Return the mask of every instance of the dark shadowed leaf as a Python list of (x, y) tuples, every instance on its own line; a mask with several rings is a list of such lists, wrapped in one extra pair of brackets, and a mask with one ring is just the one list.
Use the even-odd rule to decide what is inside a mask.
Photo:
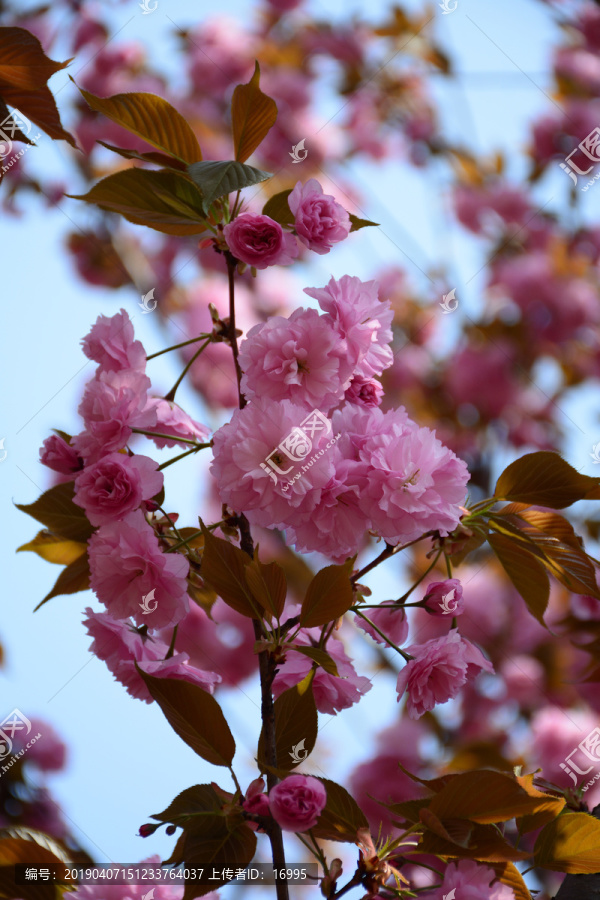
[(204, 832), (209, 835), (215, 824), (214, 820), (217, 815), (223, 820), (221, 814), (222, 802), (211, 784), (203, 784), (187, 788), (176, 797), (163, 812), (150, 816), (158, 821), (170, 823), (182, 828), (192, 830), (198, 835)]
[(565, 508), (582, 499), (598, 499), (599, 494), (600, 479), (581, 474), (571, 466), (557, 453), (550, 451), (538, 451), (524, 456), (509, 465), (497, 480), (494, 496), (499, 500), (509, 500), (559, 509)]
[(119, 213), (134, 224), (141, 224), (167, 234), (180, 235), (198, 234), (206, 229), (202, 204), (202, 198), (196, 187), (182, 174), (172, 171), (152, 171), (139, 168), (132, 168), (110, 175), (99, 182), (85, 195), (68, 195), (112, 212)]
[(231, 110), (233, 136), (236, 160), (243, 163), (257, 148), (277, 119), (277, 106), (274, 100), (262, 92), (259, 86), (260, 74), (259, 65), (256, 61), (254, 74), (248, 84), (239, 85), (235, 88), (232, 99)]
[(530, 852), (518, 850), (504, 839), (494, 826), (475, 824), (473, 828), (469, 846), (465, 848), (443, 838), (430, 831), (424, 832), (419, 847), (420, 852), (454, 858), (468, 858), (480, 861), (493, 862), (505, 862), (522, 860), (530, 857)]
[[(288, 770), (299, 764), (311, 753), (316, 741), (318, 728), (318, 716), (311, 686), (302, 692), (298, 690), (298, 685), (285, 691), (274, 702), (277, 761), (276, 765), (279, 769)], [(258, 746), (258, 762), (268, 762), (266, 756), (263, 725)]]
[(73, 503), (74, 487), (73, 482), (67, 482), (55, 486), (44, 492), (37, 500), (30, 504), (16, 504), (17, 508), (31, 516), (45, 526), (49, 532), (69, 540), (87, 543), (94, 529), (87, 519), (82, 508)]
[[(63, 850), (43, 833), (31, 831), (32, 839), (25, 839), (13, 837), (0, 837), (0, 898), (20, 898), (20, 900), (58, 900), (59, 894), (58, 889), (53, 883), (33, 882), (18, 887), (15, 883), (15, 864), (22, 864), (35, 867), (62, 866), (64, 871), (58, 870), (58, 876), (62, 877), (66, 874), (65, 855)], [(34, 836), (39, 834), (39, 839), (47, 846), (42, 846)], [(55, 852), (48, 848), (55, 845)]]
[[(182, 847), (184, 864), (190, 868), (204, 868), (212, 871), (213, 867), (218, 870), (244, 868), (251, 862), (255, 854), (257, 841), (255, 834), (241, 818), (237, 820), (228, 819), (219, 821), (215, 818), (213, 832), (209, 835), (196, 833), (193, 828), (185, 832)], [(183, 900), (192, 900), (217, 889), (222, 884), (228, 883), (227, 879), (211, 881), (208, 885), (198, 885), (190, 880), (186, 884)], [(225, 824), (219, 828), (220, 822)]]
[(364, 219), (358, 217), (353, 214), (349, 213), (349, 216), (351, 224), (350, 232), (353, 232), (365, 227), (372, 226), (379, 227), (379, 223)]
[(158, 150), (187, 164), (194, 163), (202, 159), (201, 150), (193, 130), (184, 118), (169, 102), (154, 94), (142, 92), (121, 93), (107, 98), (100, 98), (89, 92), (79, 88), (88, 105), (94, 110), (101, 113), (127, 130), (141, 138)]
[(284, 571), (278, 563), (274, 562), (265, 565), (256, 558), (246, 565), (244, 570), (246, 582), (253, 597), (262, 608), (279, 620), (284, 608), (287, 590), (287, 585)]
[(516, 589), (524, 600), (530, 612), (541, 624), (545, 624), (543, 618), (548, 604), (550, 587), (549, 580), (544, 567), (532, 554), (528, 549), (507, 535), (501, 534), (490, 534), (487, 539), (497, 557)]
[(532, 789), (527, 790), (519, 784), (513, 776), (489, 770), (458, 773), (431, 800), (427, 808), (441, 820), (448, 818), (458, 818), (467, 819), (479, 824), (490, 824), (507, 821), (513, 818), (552, 809), (556, 814), (560, 808), (555, 799)]
[(272, 177), (271, 173), (259, 170), (237, 161), (204, 161), (188, 166), (188, 172), (193, 181), (200, 189), (203, 196), (204, 210), (207, 215), (212, 202), (220, 197), (230, 193), (264, 181)]
[(287, 189), (274, 195), (267, 201), (262, 210), (262, 214), (268, 216), (283, 226), (293, 226), (295, 223), (295, 218), (289, 207), (288, 199), (293, 189)]
[(229, 767), (235, 753), (235, 742), (219, 704), (210, 694), (197, 685), (173, 678), (159, 678), (146, 674), (136, 664), (136, 668), (146, 684), (152, 696), (160, 706), (168, 721), (179, 736), (202, 758), (215, 765)]
[(300, 653), (315, 662), (329, 674), (339, 677), (337, 666), (333, 658), (324, 650), (315, 647), (305, 646), (291, 646), (290, 651)]
[(137, 159), (164, 167), (170, 167), (185, 172), (187, 168), (186, 164), (174, 158), (155, 151), (144, 152), (118, 147), (102, 141), (98, 140), (97, 143), (127, 159)]
[(309, 586), (301, 608), (300, 620), (302, 627), (313, 627), (323, 625), (341, 616), (349, 609), (353, 602), (353, 591), (350, 579), (354, 563), (354, 558), (341, 565), (330, 565), (319, 571), (312, 580)]
[(205, 582), (232, 608), (244, 616), (257, 619), (261, 618), (261, 609), (254, 597), (246, 580), (246, 568), (251, 561), (249, 555), (225, 540), (214, 536), (201, 522), (205, 543), (201, 566), (201, 575)]
[(36, 607), (34, 611), (36, 611), (49, 600), (54, 597), (60, 595), (71, 594), (89, 589), (90, 571), (87, 553), (83, 553), (60, 573), (52, 589)]
[(357, 840), (357, 832), (361, 829), (369, 827), (366, 817), (352, 796), (340, 785), (326, 778), (319, 778), (327, 790), (327, 800), (326, 805), (317, 823), (312, 830), (314, 837), (352, 843)]

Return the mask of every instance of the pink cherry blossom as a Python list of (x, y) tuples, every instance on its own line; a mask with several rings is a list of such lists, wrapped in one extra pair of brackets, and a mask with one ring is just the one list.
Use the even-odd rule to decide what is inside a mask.
[(351, 225), (349, 215), (333, 196), (324, 194), (323, 189), (317, 180), (312, 177), (304, 185), (299, 181), (289, 195), (288, 204), (295, 217), (295, 229), (299, 238), (308, 248), (321, 255), (329, 252), (334, 244), (344, 240), (349, 234)]
[[(144, 900), (148, 893), (149, 883), (130, 883), (122, 885), (111, 884), (103, 882), (98, 884), (79, 884), (72, 893), (72, 900)], [(185, 890), (184, 886), (157, 883), (152, 886), (154, 900), (182, 900)], [(155, 869), (161, 866), (161, 857), (155, 854), (137, 864), (140, 869), (149, 868)], [(212, 891), (203, 895), (204, 900), (219, 900), (220, 896), (218, 892)]]
[(270, 811), (273, 817), (284, 831), (299, 832), (304, 832), (315, 826), (326, 804), (327, 797), (326, 790), (322, 783), (316, 778), (297, 774), (289, 776), (273, 787), (269, 793), (269, 801)]
[(292, 234), (284, 233), (280, 224), (267, 216), (245, 213), (238, 216), (222, 230), (230, 252), (239, 260), (257, 269), (263, 269), (273, 265), (288, 265), (297, 257), (299, 252), (296, 240)]
[(339, 403), (350, 384), (352, 373), (351, 365), (340, 350), (339, 336), (328, 320), (315, 310), (299, 308), (288, 319), (280, 316), (270, 318), (265, 324), (254, 326), (240, 346), (240, 365), (243, 371), (241, 386), (246, 397), (260, 396), (278, 400), (287, 399), (325, 410)]
[(147, 392), (151, 383), (146, 376), (132, 370), (125, 369), (115, 372), (102, 372), (87, 385), (78, 410), (85, 423), (85, 431), (73, 438), (72, 444), (88, 464), (97, 460), (101, 455), (124, 448), (131, 436), (133, 428), (145, 429), (156, 424), (156, 411), (147, 407)]
[(570, 599), (571, 610), (574, 616), (584, 621), (600, 620), (600, 601), (593, 597), (585, 595), (575, 594), (571, 594)]
[(409, 717), (415, 719), (432, 709), (437, 705), (455, 697), (468, 679), (472, 678), (481, 670), (493, 672), (493, 666), (475, 645), (460, 636), (457, 629), (453, 629), (444, 637), (428, 641), (421, 645), (412, 645), (406, 648), (408, 653), (413, 657), (399, 673), (397, 683), (398, 701), (406, 690), (408, 695), (406, 707)]
[(83, 460), (78, 454), (75, 448), (68, 443), (60, 435), (52, 435), (45, 439), (40, 450), (40, 462), (60, 476), (57, 481), (62, 482), (73, 480), (83, 466)]
[(97, 526), (124, 518), (127, 514), (139, 508), (143, 500), (147, 500), (159, 493), (162, 488), (164, 479), (162, 473), (158, 471), (158, 464), (148, 457), (136, 455), (130, 457), (121, 453), (109, 453), (97, 462), (85, 468), (75, 481), (75, 493), (73, 501), (85, 510), (87, 517), (92, 525)]
[(407, 640), (409, 628), (406, 612), (392, 601), (381, 603), (377, 609), (370, 608), (363, 610), (364, 614), (371, 622), (357, 616), (355, 620), (356, 625), (369, 635), (378, 643), (390, 646), (372, 626), (371, 621), (395, 646), (400, 646)]
[[(275, 401), (255, 397), (244, 409), (234, 411), (231, 421), (215, 433), (211, 471), (216, 483), (221, 501), (235, 511), (244, 511), (250, 522), (269, 528), (278, 527), (293, 517), (295, 509), (303, 502), (303, 512), (307, 517), (318, 501), (320, 490), (332, 475), (332, 465), (329, 453), (325, 453), (305, 473), (301, 471), (305, 460), (309, 459), (327, 443), (329, 436), (322, 421), (317, 419), (314, 424), (321, 429), (310, 436), (312, 431), (313, 411), (287, 400)], [(298, 473), (303, 475), (285, 490), (289, 478)], [(280, 449), (281, 443), (287, 447), (287, 453)]]
[(373, 379), (366, 379), (356, 375), (352, 380), (348, 389), (346, 390), (345, 397), (346, 402), (367, 406), (378, 406), (381, 404), (383, 395), (383, 387), (381, 383)]
[[(250, 814), (260, 816), (270, 816), (269, 796), (264, 791), (265, 783), (263, 778), (258, 778), (251, 783), (246, 791), (245, 798), (242, 804), (243, 809)], [(247, 819), (248, 826), (253, 830), (257, 830), (258, 824)]]
[[(41, 734), (40, 738), (27, 747), (26, 761), (33, 764), (43, 772), (58, 771), (64, 768), (68, 749), (55, 730), (47, 721), (31, 717), (31, 735)], [(26, 747), (30, 736), (20, 732), (15, 732), (13, 739), (13, 754)]]
[(466, 464), (440, 442), (433, 431), (396, 418), (394, 411), (385, 414), (384, 429), (370, 436), (365, 442), (360, 455), (367, 466), (360, 495), (361, 509), (371, 521), (373, 530), (390, 543), (408, 542), (431, 530), (439, 530), (445, 535), (457, 527), (460, 517), (459, 504), (463, 502), (469, 475)]
[(471, 860), (464, 859), (456, 863), (449, 863), (446, 868), (442, 885), (433, 892), (426, 892), (423, 896), (424, 900), (442, 900), (451, 890), (455, 888), (457, 900), (515, 900), (514, 890), (510, 887), (496, 880), (497, 876), (493, 869), (489, 867)]
[(97, 319), (89, 334), (83, 339), (82, 344), (85, 355), (99, 364), (98, 371), (118, 371), (122, 369), (131, 369), (144, 373), (146, 364), (146, 354), (142, 343), (134, 338), (134, 330), (128, 313), (124, 309), (111, 317), (100, 315)]
[[(333, 638), (328, 641), (326, 649), (335, 662), (340, 677), (328, 674), (321, 668), (317, 669), (312, 684), (312, 688), (317, 708), (320, 712), (335, 715), (337, 711), (348, 708), (361, 699), (371, 688), (371, 681), (364, 676), (358, 676), (340, 641)], [(299, 683), (311, 669), (312, 661), (302, 654), (289, 650), (285, 662), (281, 665), (273, 683), (273, 692), (275, 697)], [(294, 643), (300, 646), (311, 646), (310, 637), (318, 639), (320, 635), (319, 629), (310, 629), (299, 634)]]
[[(115, 618), (133, 617), (138, 624), (159, 628), (174, 625), (185, 616), (189, 608), (186, 577), (189, 569), (188, 559), (179, 553), (164, 553), (152, 528), (145, 520), (140, 510), (128, 514), (123, 520), (103, 525), (89, 540), (90, 584), (100, 600)], [(144, 598), (150, 594), (146, 607), (157, 607), (149, 614), (142, 609)]]
[[(159, 449), (166, 447), (173, 447), (178, 445), (184, 447), (188, 446), (186, 442), (192, 441), (205, 442), (210, 433), (210, 429), (194, 420), (176, 404), (160, 398), (149, 398), (146, 410), (152, 410), (156, 415), (156, 425), (149, 426), (146, 430), (153, 432), (157, 432), (157, 436), (151, 438)], [(174, 439), (170, 440), (163, 437), (159, 437), (158, 434), (172, 435)]]
[(108, 613), (97, 613), (86, 607), (85, 611), (87, 618), (84, 622), (89, 634), (93, 639), (90, 649), (98, 658), (106, 662), (108, 669), (120, 683), (124, 685), (132, 697), (151, 703), (153, 699), (143, 679), (136, 668), (136, 662), (145, 673), (158, 677), (184, 680), (197, 685), (210, 693), (221, 680), (219, 675), (210, 671), (205, 671), (190, 664), (188, 655), (184, 653), (176, 653), (167, 660), (168, 644), (156, 637), (142, 637), (129, 620), (118, 620)]
[(380, 302), (376, 281), (363, 282), (357, 277), (345, 275), (338, 280), (332, 278), (324, 289), (306, 288), (305, 293), (317, 300), (320, 306), (327, 314), (325, 318), (331, 323), (341, 339), (343, 351), (353, 367), (353, 375), (369, 379), (379, 375), (393, 362), (393, 353), (389, 345), (392, 339), (391, 324), (394, 316), (389, 301)]
[(424, 607), (429, 614), (436, 616), (457, 616), (463, 613), (465, 605), (463, 597), (463, 587), (458, 579), (451, 578), (440, 582), (433, 582), (428, 585), (424, 600)]

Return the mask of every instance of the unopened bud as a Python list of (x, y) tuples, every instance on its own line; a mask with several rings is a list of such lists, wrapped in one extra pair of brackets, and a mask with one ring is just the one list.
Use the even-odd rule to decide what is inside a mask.
[(160, 827), (160, 823), (157, 824), (147, 823), (140, 826), (139, 831), (139, 836), (143, 837), (147, 837), (151, 835)]

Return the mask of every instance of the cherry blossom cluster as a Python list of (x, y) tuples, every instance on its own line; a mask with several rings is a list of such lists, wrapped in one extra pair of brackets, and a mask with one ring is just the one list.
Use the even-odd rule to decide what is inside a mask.
[(133, 453), (127, 446), (138, 431), (152, 439), (158, 448), (181, 446), (187, 449), (191, 443), (204, 441), (210, 432), (173, 403), (150, 395), (151, 382), (145, 373), (146, 353), (136, 338), (128, 314), (123, 310), (112, 317), (100, 316), (83, 342), (84, 355), (98, 364), (93, 377), (87, 383), (79, 409), (85, 427), (77, 436), (53, 435), (44, 441), (40, 460), (57, 474), (59, 481), (73, 481), (73, 502), (82, 508), (90, 524), (97, 527), (88, 542), (90, 585), (107, 611), (99, 614), (87, 608), (85, 625), (94, 639), (91, 648), (132, 695), (151, 703), (151, 696), (136, 669), (136, 662), (147, 674), (188, 680), (212, 692), (221, 677), (190, 664), (187, 652), (171, 653), (159, 632), (177, 625), (189, 612), (188, 580), (190, 564), (184, 553), (172, 552), (161, 538), (161, 523), (155, 514), (161, 505), (157, 500), (163, 488), (163, 476), (156, 462), (148, 456)]

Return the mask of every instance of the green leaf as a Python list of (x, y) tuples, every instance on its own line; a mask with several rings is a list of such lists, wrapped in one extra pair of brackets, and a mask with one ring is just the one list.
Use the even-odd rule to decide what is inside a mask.
[(295, 225), (295, 217), (289, 206), (288, 199), (293, 189), (287, 189), (274, 195), (267, 201), (262, 210), (262, 214), (268, 216), (275, 221), (285, 227)]
[(204, 161), (188, 166), (188, 172), (193, 181), (201, 190), (203, 197), (203, 208), (206, 216), (212, 203), (220, 197), (230, 193), (264, 181), (272, 177), (271, 173), (259, 170), (237, 161)]
[(261, 614), (259, 605), (254, 598), (246, 579), (246, 568), (251, 562), (249, 555), (229, 542), (213, 535), (201, 522), (205, 543), (200, 573), (205, 582), (232, 608), (248, 618), (261, 619)]
[(300, 616), (300, 623), (302, 627), (313, 627), (323, 625), (336, 619), (341, 616), (349, 609), (353, 602), (353, 591), (350, 578), (355, 560), (355, 556), (341, 565), (330, 565), (319, 571), (311, 581), (302, 605)]
[(86, 195), (68, 195), (112, 212), (119, 213), (130, 222), (147, 226), (163, 233), (182, 236), (200, 233), (206, 229), (204, 211), (201, 194), (185, 175), (170, 171), (152, 171), (139, 168), (131, 168), (108, 176), (99, 182)]
[(198, 755), (214, 765), (230, 767), (235, 752), (235, 742), (219, 704), (210, 694), (197, 685), (179, 679), (169, 678), (159, 678), (149, 675), (139, 668), (136, 662), (136, 669), (146, 684), (151, 695), (159, 705), (174, 730)]
[(246, 582), (253, 597), (262, 608), (279, 620), (283, 612), (287, 590), (287, 584), (284, 570), (276, 561), (265, 565), (256, 558), (245, 565), (244, 571)]
[[(312, 687), (302, 693), (295, 686), (283, 692), (275, 701), (274, 706), (277, 760), (276, 767), (283, 770), (292, 769), (306, 758), (312, 751), (316, 742), (318, 727), (318, 717)], [(258, 746), (258, 757), (259, 765), (263, 762), (268, 762), (266, 755), (263, 724)]]
[(153, 93), (135, 92), (118, 94), (107, 98), (100, 98), (80, 88), (80, 92), (92, 109), (103, 114), (130, 132), (140, 137), (158, 150), (187, 164), (194, 163), (203, 159), (196, 136), (190, 126), (180, 113), (167, 101)]
[(87, 543), (72, 541), (46, 531), (40, 531), (33, 540), (17, 548), (16, 552), (29, 551), (34, 552), (46, 561), (57, 564), (68, 566), (87, 551)]
[(530, 551), (510, 537), (502, 534), (492, 534), (488, 536), (489, 544), (515, 587), (525, 602), (530, 612), (541, 624), (545, 625), (543, 617), (548, 605), (550, 588), (549, 580), (544, 567)]
[(369, 220), (359, 218), (353, 214), (349, 213), (349, 216), (351, 224), (350, 232), (356, 231), (364, 227), (372, 226), (379, 227), (379, 224)]
[(563, 813), (543, 828), (536, 841), (534, 849), (534, 857), (535, 865), (547, 869), (573, 874), (598, 873), (600, 869), (600, 821), (587, 813)]
[(62, 571), (58, 577), (53, 588), (35, 608), (34, 611), (36, 611), (49, 600), (56, 596), (76, 593), (85, 590), (89, 588), (90, 577), (89, 562), (87, 553), (84, 553)]
[(45, 526), (49, 532), (69, 540), (81, 542), (86, 542), (93, 533), (94, 529), (87, 519), (82, 508), (73, 503), (74, 489), (73, 482), (67, 482), (55, 486), (46, 491), (32, 504), (16, 504), (17, 508), (31, 516)]
[(199, 835), (203, 832), (209, 835), (214, 827), (214, 816), (221, 816), (222, 802), (211, 784), (203, 784), (187, 788), (176, 797), (163, 812), (150, 817), (162, 822), (171, 823), (179, 827), (193, 829), (195, 834)]
[(324, 650), (315, 647), (291, 645), (286, 650), (300, 653), (315, 662), (329, 674), (339, 677), (337, 666), (333, 658)]
[(262, 92), (259, 87), (260, 71), (258, 62), (256, 62), (254, 73), (249, 83), (236, 86), (233, 94), (231, 106), (232, 126), (236, 160), (243, 163), (257, 148), (277, 119), (277, 106), (274, 100)]
[(498, 500), (509, 500), (557, 509), (565, 508), (582, 499), (600, 499), (600, 479), (581, 474), (571, 466), (557, 453), (550, 451), (538, 451), (526, 455), (510, 464), (501, 475), (497, 482), (494, 495)]
[(311, 830), (315, 837), (325, 839), (353, 843), (357, 840), (357, 833), (360, 829), (369, 827), (366, 817), (352, 796), (340, 785), (326, 778), (319, 778), (327, 792), (327, 800), (326, 805), (316, 825)]

